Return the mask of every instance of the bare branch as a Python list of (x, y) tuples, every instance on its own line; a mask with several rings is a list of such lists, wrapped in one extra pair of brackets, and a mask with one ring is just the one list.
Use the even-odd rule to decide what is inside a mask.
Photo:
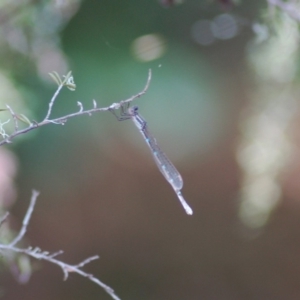
[(9, 215), (9, 212), (6, 212), (0, 219), (0, 226), (5, 222)]
[(151, 80), (152, 74), (151, 69), (149, 69), (148, 76), (148, 78), (145, 86), (143, 90), (139, 93), (125, 100), (123, 100), (117, 103), (114, 103), (108, 107), (109, 108), (105, 110), (118, 109), (123, 105), (123, 104), (131, 102), (136, 99), (141, 97), (141, 96), (145, 94), (149, 87)]
[(76, 273), (82, 276), (87, 278), (102, 288), (115, 300), (121, 300), (115, 293), (113, 289), (95, 277), (91, 274), (87, 273), (81, 269), (83, 266), (92, 261), (99, 258), (98, 256), (93, 256), (84, 260), (84, 261), (76, 265), (72, 265), (61, 261), (54, 258), (55, 254), (57, 255), (57, 252), (51, 255), (47, 254), (49, 252), (44, 252), (37, 248), (34, 249), (30, 248), (24, 249), (15, 247), (8, 245), (0, 245), (0, 250), (5, 250), (25, 254), (38, 260), (44, 260), (59, 266), (62, 270), (64, 274), (64, 280), (67, 280), (69, 273)]
[[(26, 213), (23, 221), (22, 226), (17, 236), (11, 243), (6, 245), (0, 244), (0, 250), (3, 254), (6, 251), (24, 254), (30, 257), (34, 258), (38, 260), (44, 260), (59, 266), (62, 270), (64, 275), (64, 280), (68, 279), (69, 273), (76, 273), (82, 276), (87, 278), (91, 281), (95, 283), (102, 288), (115, 300), (120, 300), (120, 298), (115, 294), (114, 290), (91, 274), (87, 273), (80, 268), (84, 267), (87, 264), (99, 258), (99, 256), (93, 256), (86, 259), (79, 263), (74, 265), (68, 264), (55, 258), (57, 256), (63, 253), (63, 251), (58, 251), (51, 254), (47, 251), (43, 251), (38, 247), (19, 248), (15, 246), (24, 236), (26, 232), (35, 205), (39, 192), (33, 190), (29, 206)], [(4, 222), (8, 215), (7, 212), (0, 220), (0, 224)]]
[[(72, 74), (71, 70), (65, 77), (64, 75), (64, 80), (61, 80), (60, 76), (56, 72), (50, 73), (49, 74), (55, 82), (59, 84), (57, 89), (49, 103), (49, 106), (47, 114), (44, 120), (44, 121), (48, 120), (51, 114), (54, 103), (59, 93), (64, 86), (66, 86), (70, 89), (74, 91), (76, 86), (73, 80)], [(70, 87), (71, 84), (71, 89)]]
[[(95, 100), (93, 100), (93, 109), (83, 110), (83, 106), (78, 103), (80, 110), (77, 112), (66, 115), (65, 116), (50, 120), (49, 118), (52, 111), (53, 105), (61, 89), (65, 83), (63, 82), (59, 86), (51, 100), (49, 104), (49, 108), (46, 116), (44, 120), (40, 122), (33, 121), (28, 127), (23, 129), (17, 130), (13, 133), (11, 135), (7, 136), (0, 142), (0, 146), (10, 143), (12, 139), (19, 135), (24, 134), (39, 127), (50, 124), (64, 125), (68, 119), (79, 116), (84, 115), (91, 115), (98, 112), (102, 111), (106, 111), (114, 109), (119, 109), (124, 103), (128, 103), (140, 97), (146, 93), (149, 87), (151, 79), (151, 70), (149, 70), (148, 77), (146, 84), (143, 90), (137, 94), (125, 100), (119, 101), (121, 102), (111, 104), (110, 106), (101, 108), (97, 108), (97, 104)], [(16, 125), (15, 113), (8, 107), (11, 113), (14, 118)]]
[(63, 84), (60, 84), (57, 89), (49, 103), (49, 106), (46, 117), (45, 116), (44, 121), (48, 120), (48, 118), (49, 118), (52, 111), (53, 106), (56, 99), (59, 93), (63, 87)]
[(14, 246), (23, 238), (25, 234), (33, 211), (39, 192), (33, 189), (32, 194), (29, 207), (28, 208), (25, 216), (23, 220), (22, 227), (18, 234), (14, 239), (8, 246), (12, 247), (13, 246)]

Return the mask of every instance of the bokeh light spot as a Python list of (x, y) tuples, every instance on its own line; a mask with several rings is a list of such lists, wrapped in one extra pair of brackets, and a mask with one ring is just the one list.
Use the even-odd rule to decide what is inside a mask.
[(165, 53), (166, 49), (166, 41), (163, 37), (158, 34), (148, 34), (150, 35), (145, 35), (138, 38), (133, 41), (132, 46), (132, 50), (134, 57), (138, 60), (145, 62), (151, 61), (159, 58)]
[(215, 40), (215, 38), (211, 30), (211, 21), (207, 20), (202, 20), (198, 21), (192, 26), (191, 31), (191, 35), (194, 41), (199, 44), (206, 46), (211, 45)]
[(216, 17), (211, 24), (211, 29), (215, 37), (222, 40), (230, 39), (236, 36), (238, 32), (238, 28), (236, 20), (229, 14), (223, 14)]

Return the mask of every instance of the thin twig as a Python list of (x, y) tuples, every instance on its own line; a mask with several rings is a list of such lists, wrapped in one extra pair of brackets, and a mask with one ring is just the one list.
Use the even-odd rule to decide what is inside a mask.
[(53, 258), (64, 253), (62, 252), (64, 251), (60, 250), (56, 252), (51, 254), (51, 255), (48, 256), (52, 258)]
[(46, 117), (45, 116), (44, 121), (48, 120), (48, 118), (49, 118), (52, 111), (53, 106), (56, 99), (59, 93), (63, 87), (65, 85), (61, 84), (58, 87), (58, 88), (51, 99), (49, 103), (49, 109), (48, 109)]
[(79, 112), (82, 112), (84, 109), (82, 103), (78, 101), (77, 103), (80, 109)]
[(149, 69), (147, 81), (145, 86), (143, 90), (139, 93), (125, 100), (123, 100), (117, 103), (112, 103), (114, 104), (110, 105), (108, 109), (105, 110), (119, 109), (123, 104), (131, 102), (136, 99), (141, 97), (141, 96), (145, 94), (149, 87), (151, 80), (152, 74), (151, 69)]
[(86, 259), (80, 263), (76, 265), (77, 268), (81, 268), (85, 265), (92, 261), (101, 258), (97, 255), (90, 257)]
[(5, 222), (9, 215), (9, 212), (6, 212), (0, 219), (0, 226)]
[(18, 131), (18, 121), (16, 115), (12, 109), (9, 105), (6, 105), (6, 106), (10, 112), (14, 120), (15, 133), (16, 132)]
[(32, 194), (29, 207), (28, 208), (25, 216), (23, 220), (21, 229), (18, 234), (14, 239), (8, 246), (12, 247), (16, 245), (24, 236), (26, 232), (28, 224), (32, 214), (39, 192), (33, 189)]

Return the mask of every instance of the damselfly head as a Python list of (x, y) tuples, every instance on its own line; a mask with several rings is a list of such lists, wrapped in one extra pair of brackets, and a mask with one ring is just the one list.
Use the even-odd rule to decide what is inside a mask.
[(138, 112), (138, 106), (133, 106), (128, 108), (128, 113), (133, 116), (135, 116)]

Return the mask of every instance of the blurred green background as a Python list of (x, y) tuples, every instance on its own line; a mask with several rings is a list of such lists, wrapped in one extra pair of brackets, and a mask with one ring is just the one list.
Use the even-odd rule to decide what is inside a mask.
[[(195, 211), (192, 217), (185, 214), (172, 189), (159, 172), (139, 132), (130, 121), (119, 122), (108, 111), (70, 119), (65, 125), (47, 125), (15, 139), (5, 150), (15, 153), (13, 160), (17, 169), (12, 185), (15, 191), (6, 207), (14, 217), (12, 227), (17, 229), (27, 208), (32, 187), (41, 192), (27, 234), (27, 243), (49, 251), (65, 250), (60, 259), (70, 263), (77, 263), (89, 256), (99, 254), (101, 258), (84, 268), (113, 288), (121, 299), (231, 299), (300, 299), (300, 265), (299, 261), (300, 235), (299, 187), (300, 161), (297, 157), (298, 75), (298, 24), (282, 11), (264, 1), (130, 1), (111, 0), (110, 1), (46, 1), (4, 2), (0, 7), (0, 19), (2, 39), (0, 83), (9, 91), (2, 94), (1, 105), (9, 104), (32, 119), (41, 121), (46, 114), (49, 102), (57, 87), (47, 73), (54, 71), (64, 75), (71, 69), (77, 86), (75, 93), (63, 88), (57, 99), (52, 116), (57, 117), (78, 111), (77, 101), (81, 101), (85, 109), (92, 108), (94, 98), (100, 108), (128, 98), (142, 90), (147, 82), (148, 70), (152, 69), (152, 79), (147, 94), (134, 101), (161, 147), (181, 173), (184, 181), (183, 195)], [(60, 268), (45, 262), (32, 261), (33, 274), (26, 286), (19, 284), (7, 270), (3, 269), (1, 289), (3, 299), (111, 299), (102, 289), (86, 279), (72, 273), (65, 283)], [(11, 117), (4, 111), (1, 123)], [(281, 34), (290, 40), (278, 41)]]

